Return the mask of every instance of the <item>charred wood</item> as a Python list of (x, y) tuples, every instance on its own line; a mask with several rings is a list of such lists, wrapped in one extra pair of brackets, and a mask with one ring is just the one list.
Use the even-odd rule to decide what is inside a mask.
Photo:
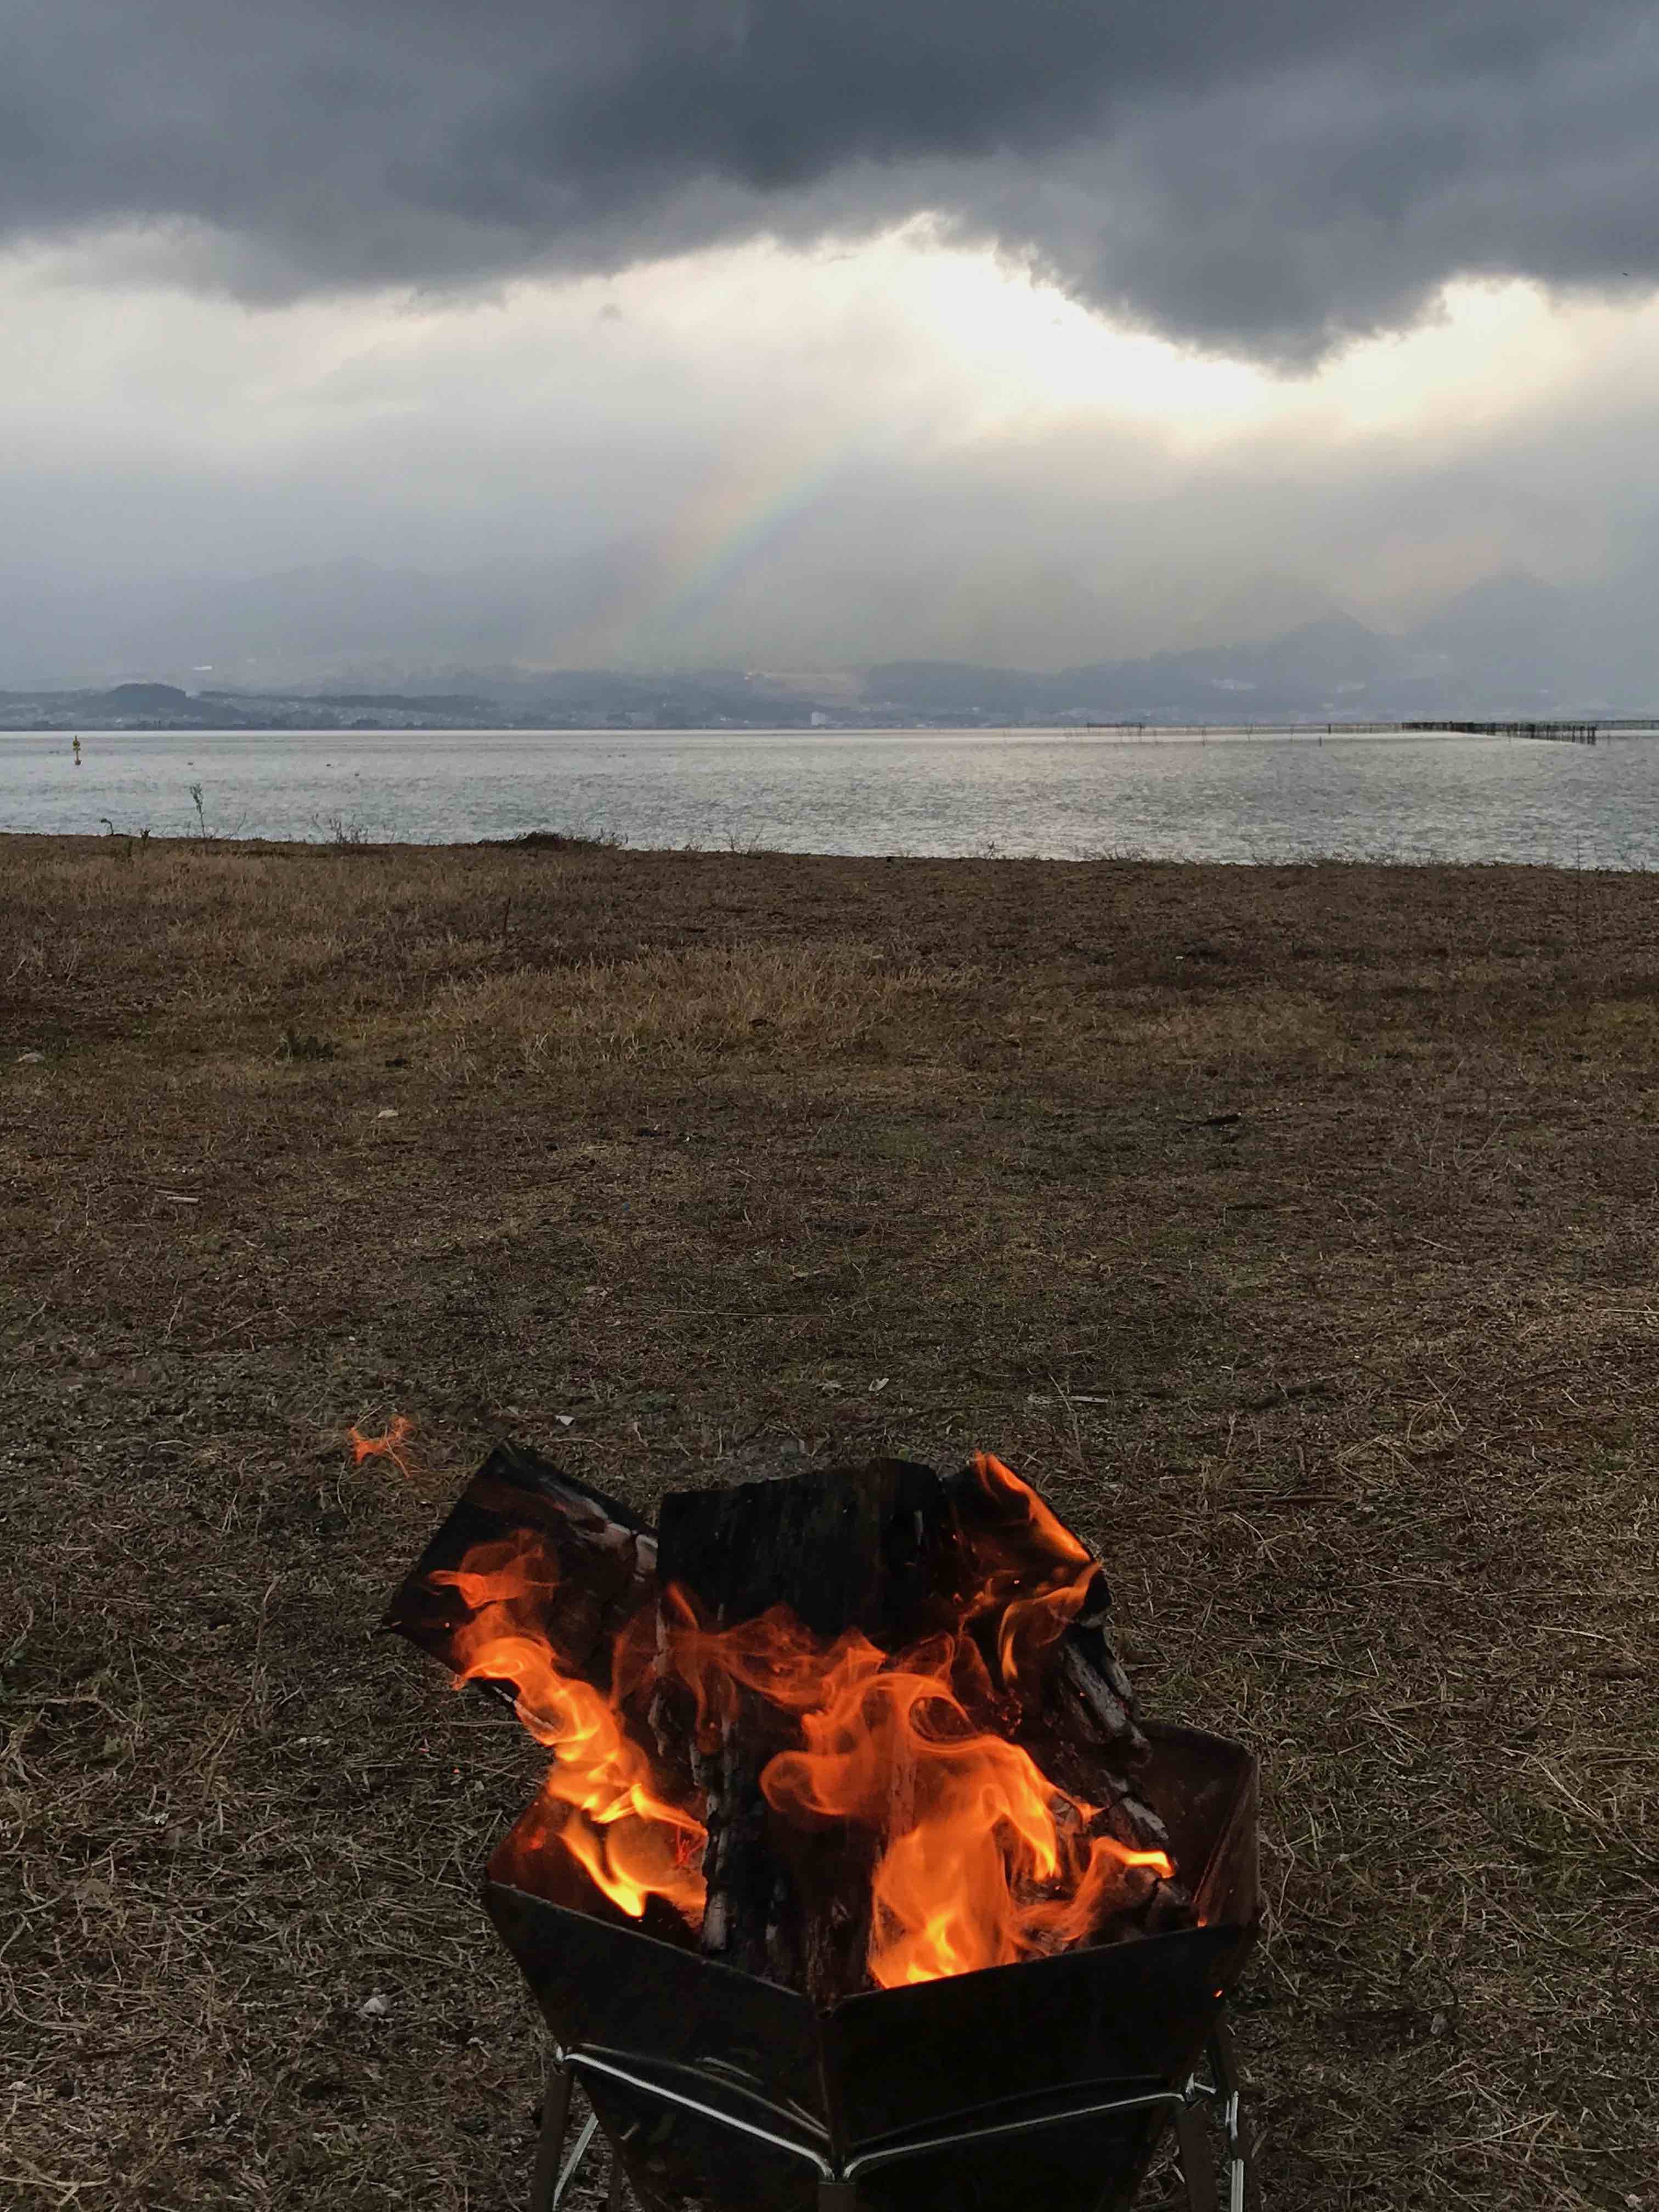
[(753, 1619), (776, 1605), (785, 1606), (812, 1632), (828, 1643), (848, 1629), (861, 1631), (886, 1650), (933, 1632), (946, 1622), (946, 1598), (955, 1578), (953, 1519), (944, 1485), (930, 1469), (909, 1462), (885, 1460), (803, 1477), (749, 1483), (719, 1491), (669, 1492), (659, 1517), (660, 1578), (665, 1588), (678, 1583), (722, 1626)]
[[(945, 1593), (954, 1581), (954, 1528), (943, 1486), (930, 1470), (906, 1462), (880, 1461), (800, 1479), (753, 1483), (720, 1492), (670, 1493), (660, 1514), (659, 1565), (663, 1592), (684, 1591), (708, 1625), (726, 1629), (784, 1605), (823, 1643), (854, 1630), (889, 1650), (934, 1630), (950, 1613)], [(707, 1796), (705, 1953), (792, 1984), (824, 2005), (865, 1985), (877, 1836), (844, 1824), (811, 1827), (782, 1819), (766, 1803), (759, 1778), (774, 1754), (798, 1740), (796, 1729), (754, 1693), (729, 1686), (716, 1739), (694, 1753), (694, 1773)], [(892, 1788), (902, 1802), (910, 1778), (897, 1772)]]

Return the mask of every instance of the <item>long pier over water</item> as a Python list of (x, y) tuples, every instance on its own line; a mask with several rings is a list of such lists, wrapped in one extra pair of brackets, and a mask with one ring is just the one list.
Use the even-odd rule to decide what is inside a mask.
[(1595, 745), (1599, 733), (1618, 732), (1659, 732), (1659, 716), (1581, 720), (1309, 720), (1295, 722), (1229, 721), (1181, 724), (1146, 720), (1090, 722), (1084, 726), (1091, 731), (1156, 736), (1240, 732), (1251, 735), (1336, 736), (1374, 734), (1482, 735)]
[(1553, 721), (1522, 720), (1502, 722), (1462, 721), (1408, 722), (1398, 726), (1403, 731), (1436, 732), (1450, 734), (1504, 735), (1514, 738), (1595, 744), (1601, 725), (1592, 721)]

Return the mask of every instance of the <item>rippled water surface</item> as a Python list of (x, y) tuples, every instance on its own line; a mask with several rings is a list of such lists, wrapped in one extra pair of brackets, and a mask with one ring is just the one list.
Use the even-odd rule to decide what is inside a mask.
[(510, 837), (535, 828), (608, 835), (636, 847), (755, 848), (835, 854), (1086, 857), (1117, 854), (1237, 862), (1333, 855), (1537, 862), (1613, 868), (1659, 866), (1659, 738), (1605, 735), (1596, 745), (1460, 737), (1254, 738), (1244, 732), (1128, 739), (1086, 732), (637, 732), (535, 733), (87, 733), (77, 769), (67, 734), (0, 734), (0, 830), (60, 832), (196, 830), (198, 785), (203, 819), (214, 835), (318, 839), (351, 836), (420, 843)]

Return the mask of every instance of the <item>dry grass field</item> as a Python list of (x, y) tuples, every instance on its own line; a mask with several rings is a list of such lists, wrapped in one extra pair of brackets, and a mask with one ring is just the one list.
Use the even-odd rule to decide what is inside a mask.
[[(485, 1850), (531, 1787), (529, 1747), (375, 1626), (387, 1592), (492, 1438), (514, 1434), (647, 1508), (663, 1487), (889, 1449), (949, 1465), (981, 1443), (1045, 1485), (1109, 1563), (1127, 1652), (1149, 1709), (1247, 1738), (1264, 1760), (1267, 1933), (1238, 2022), (1273, 2212), (1659, 2209), (1659, 882), (1539, 871), (834, 860), (588, 848), (344, 849), (0, 838), (0, 2196), (21, 2207), (504, 2212), (524, 2203), (540, 2063), (533, 2021), (475, 1898)], [(416, 1423), (410, 1471), (345, 1451), (348, 1424)]]

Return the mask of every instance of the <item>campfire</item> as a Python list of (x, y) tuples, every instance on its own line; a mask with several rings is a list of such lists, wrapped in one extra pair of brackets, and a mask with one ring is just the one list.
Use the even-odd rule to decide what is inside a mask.
[[(1127, 2204), (1165, 2123), (1176, 2118), (1194, 2203), (1202, 2142), (1190, 2139), (1194, 2069), (1255, 1934), (1254, 1765), (1221, 1740), (1144, 1723), (1108, 1634), (1109, 1593), (1100, 1565), (1032, 1487), (987, 1454), (950, 1479), (901, 1461), (666, 1497), (656, 1528), (528, 1452), (501, 1446), (482, 1468), (392, 1601), (387, 1621), (468, 1682), (505, 1697), (550, 1758), (544, 1785), (489, 1860), (485, 1903), (552, 2027), (558, 2064), (549, 2112), (562, 2123), (574, 2069), (637, 2197), (653, 2212), (694, 2203), (732, 2212), (830, 2203), (884, 2207)], [(556, 2156), (544, 2150), (538, 2203), (554, 2203)], [(1237, 2115), (1218, 2069), (1207, 2085)]]

